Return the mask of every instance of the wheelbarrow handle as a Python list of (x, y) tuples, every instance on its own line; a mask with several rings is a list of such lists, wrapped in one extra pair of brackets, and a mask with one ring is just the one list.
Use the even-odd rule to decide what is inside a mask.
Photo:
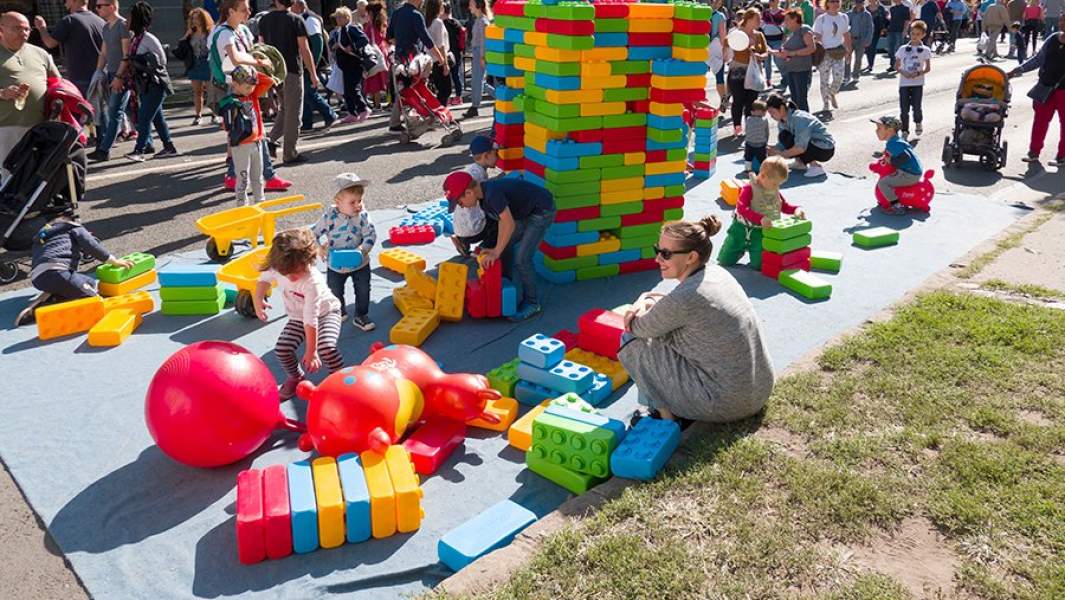
[(304, 194), (295, 194), (297, 195), (287, 196), (261, 202), (255, 205), (259, 208), (266, 209), (274, 206), (278, 206), (295, 202), (299, 202), (304, 200)]

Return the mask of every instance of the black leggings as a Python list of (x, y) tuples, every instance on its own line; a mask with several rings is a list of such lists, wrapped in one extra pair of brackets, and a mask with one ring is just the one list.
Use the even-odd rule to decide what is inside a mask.
[(434, 64), (432, 71), (432, 80), (436, 89), (436, 98), (442, 105), (446, 106), (448, 100), (452, 93), (452, 82), (449, 74), (445, 77), (442, 66), (438, 64)]
[[(808, 164), (813, 161), (824, 162), (830, 160), (834, 155), (834, 148), (827, 149), (821, 148), (809, 143), (802, 154), (796, 157), (801, 163)], [(778, 141), (785, 150), (792, 148), (795, 142), (794, 135), (790, 132), (785, 130), (779, 132)]]
[(729, 90), (732, 96), (731, 114), (733, 127), (738, 127), (742, 126), (743, 118), (750, 115), (751, 111), (751, 107), (758, 96), (758, 92), (751, 90), (745, 89), (745, 79), (747, 67), (745, 66), (735, 68), (729, 72), (727, 81)]

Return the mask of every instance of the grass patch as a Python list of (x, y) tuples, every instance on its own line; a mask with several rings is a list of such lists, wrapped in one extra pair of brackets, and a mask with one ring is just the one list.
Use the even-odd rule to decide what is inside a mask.
[(1053, 216), (1053, 212), (1048, 211), (1036, 217), (1024, 228), (1009, 235), (996, 243), (996, 247), (986, 253), (975, 258), (966, 266), (956, 273), (957, 278), (969, 279), (981, 271), (989, 264), (1006, 251), (1019, 246), (1024, 237), (1045, 223)]
[(1060, 299), (1065, 298), (1065, 293), (1054, 289), (1032, 284), (1015, 284), (997, 279), (993, 279), (981, 284), (983, 288), (988, 290), (1008, 293), (1022, 295), (1034, 298), (1045, 299)]
[[(593, 515), (548, 538), (530, 562), (505, 584), (481, 595), (488, 598), (605, 598), (814, 597), (840, 599), (924, 597), (923, 591), (907, 589), (890, 574), (844, 568), (836, 547), (870, 544), (911, 516), (931, 520), (960, 562), (953, 584), (961, 594), (981, 598), (1055, 598), (1065, 594), (1065, 465), (1065, 333), (1065, 312), (966, 294), (935, 292), (919, 297), (887, 322), (875, 324), (822, 353), (818, 371), (797, 374), (779, 382), (765, 414), (746, 422), (720, 427), (690, 442), (682, 460), (674, 461), (656, 481), (632, 487)], [(805, 446), (799, 457), (757, 431), (766, 425), (784, 430)]]

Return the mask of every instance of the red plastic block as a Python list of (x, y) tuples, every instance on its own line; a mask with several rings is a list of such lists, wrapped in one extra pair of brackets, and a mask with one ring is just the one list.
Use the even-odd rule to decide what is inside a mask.
[(719, 116), (719, 111), (715, 108), (710, 106), (701, 105), (693, 107), (694, 117), (697, 119), (713, 119)]
[(666, 150), (650, 150), (645, 152), (645, 162), (648, 163), (659, 162), (663, 162), (667, 161), (667, 154)]
[(672, 208), (682, 208), (684, 205), (684, 196), (675, 196), (677, 197), (664, 198), (659, 200), (653, 201), (655, 208), (662, 208), (664, 211)]
[(577, 255), (577, 246), (561, 247), (554, 247), (542, 241), (538, 249), (546, 255), (555, 260), (562, 260), (570, 258), (575, 258)]
[(647, 128), (644, 126), (632, 126), (634, 127), (613, 128), (609, 130), (604, 130), (604, 140), (610, 139), (611, 140), (617, 139), (646, 141), (647, 137)]
[(651, 88), (650, 93), (650, 100), (654, 102), (665, 103), (690, 103), (705, 100), (705, 89), (689, 90), (666, 90), (655, 88)]
[(604, 2), (602, 0), (593, 4), (595, 11), (595, 16), (597, 19), (608, 18), (627, 18), (629, 11), (627, 3), (621, 2)]
[(711, 26), (710, 20), (701, 20), (697, 21), (674, 19), (673, 24), (674, 33), (679, 33), (692, 35), (695, 34), (709, 34)]
[(545, 167), (528, 158), (523, 158), (523, 168), (527, 171), (535, 174), (542, 178), (545, 176)]
[(581, 316), (578, 321), (578, 344), (580, 348), (617, 361), (617, 352), (624, 329), (623, 316), (603, 309), (592, 309)]
[(700, 170), (705, 171), (710, 169), (712, 164), (711, 161), (695, 161), (691, 164), (695, 170)]
[(492, 263), (491, 267), (485, 268), (483, 275), (479, 278), (484, 291), (485, 305), (485, 315), (488, 317), (500, 317), (502, 308), (502, 260), (497, 260)]
[(519, 158), (514, 158), (510, 159), (500, 159), (497, 164), (502, 171), (512, 171), (521, 170), (523, 167), (523, 159)]
[(551, 19), (547, 18), (537, 18), (535, 21), (535, 30), (538, 32), (580, 36), (594, 35), (594, 22), (590, 20), (579, 20), (575, 21)]
[(292, 531), (287, 470), (285, 465), (278, 464), (266, 467), (263, 471), (263, 504), (265, 523), (265, 546), (267, 558), (275, 559), (282, 558), (291, 554), (293, 550)]
[(550, 336), (564, 343), (567, 352), (578, 346), (578, 333), (563, 329)]
[(425, 475), (433, 474), (458, 446), (462, 444), (465, 438), (466, 426), (463, 422), (447, 419), (435, 419), (421, 425), (402, 445), (409, 453), (416, 472)]
[(626, 75), (626, 87), (631, 88), (649, 87), (651, 80), (651, 73), (644, 73), (642, 74), (630, 74)]
[(645, 208), (643, 213), (628, 215), (621, 216), (621, 223), (622, 227), (661, 222), (663, 219), (663, 215), (665, 208), (658, 206), (658, 201), (648, 201), (645, 206), (651, 203), (652, 207)]
[(673, 46), (673, 41), (672, 33), (657, 33), (632, 32), (628, 33), (628, 46)]
[(795, 269), (800, 269), (806, 271), (810, 270), (810, 265), (811, 247), (804, 247), (785, 254), (779, 254), (763, 250), (761, 270), (763, 274), (776, 279), (782, 270)]
[(645, 150), (646, 146), (646, 139), (615, 139), (612, 135), (602, 142), (603, 146), (603, 154), (617, 154), (635, 152), (641, 152)]
[(486, 313), (485, 296), (483, 287), (480, 282), (471, 280), (467, 282), (466, 289), (466, 300), (465, 302), (467, 310), (472, 318), (486, 318)]
[(395, 245), (408, 245), (432, 243), (436, 237), (433, 227), (428, 225), (418, 225), (414, 226), (403, 226), (391, 227), (389, 230), (389, 238), (391, 243)]
[(560, 210), (556, 212), (555, 222), (567, 222), (598, 218), (600, 215), (600, 206), (590, 206), (581, 208)]
[(592, 130), (582, 130), (568, 133), (568, 137), (579, 143), (591, 143), (604, 141), (604, 131), (601, 129), (594, 129)]
[(649, 259), (643, 259), (619, 264), (619, 274), (631, 273), (640, 271), (655, 270), (660, 268), (654, 258)]
[(250, 469), (239, 472), (237, 478), (237, 509), (236, 526), (238, 557), (241, 564), (254, 564), (266, 559), (265, 532), (265, 524), (263, 506), (263, 482), (262, 471), (255, 469)]
[(495, 141), (502, 147), (520, 147), (524, 145), (524, 124), (518, 124), (506, 125), (497, 123), (494, 125), (495, 137)]
[(521, 17), (524, 16), (524, 12), (525, 2), (500, 2), (498, 9), (493, 8), (493, 13), (498, 15), (515, 16)]
[(628, 112), (633, 113), (649, 113), (649, 100), (640, 100), (638, 101), (629, 101), (627, 104), (627, 108)]

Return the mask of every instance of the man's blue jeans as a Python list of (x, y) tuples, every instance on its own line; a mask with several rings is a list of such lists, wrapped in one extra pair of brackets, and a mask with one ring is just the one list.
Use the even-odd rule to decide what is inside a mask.
[(315, 110), (321, 114), (324, 121), (328, 124), (335, 120), (337, 116), (328, 103), (318, 92), (316, 88), (312, 88), (310, 78), (313, 76), (317, 77), (317, 73), (312, 74), (310, 69), (304, 69), (304, 99), (301, 129), (311, 129), (313, 126)]
[(168, 126), (162, 108), (163, 101), (165, 97), (165, 90), (160, 86), (150, 84), (147, 90), (139, 95), (139, 102), (137, 120), (138, 137), (133, 153), (142, 153), (151, 142), (150, 132), (153, 125), (163, 144), (167, 146), (172, 144)]
[[(266, 139), (264, 138), (260, 143), (260, 150), (263, 162), (263, 181), (267, 182), (274, 178), (275, 172), (270, 155), (267, 149)], [(226, 161), (226, 177), (235, 178), (235, 171), (231, 157), (227, 156)]]
[(903, 40), (903, 33), (889, 31), (887, 34), (887, 47), (889, 64), (888, 71), (895, 71), (896, 60), (895, 55)]
[[(549, 227), (554, 221), (556, 213), (554, 209), (546, 211), (538, 211), (515, 223), (515, 229), (509, 245), (504, 254), (514, 253), (514, 269), (522, 287), (523, 303), (538, 304), (538, 297), (536, 289), (536, 275), (533, 264), (533, 258)], [(507, 256), (501, 257), (505, 265), (511, 264)]]
[(125, 112), (130, 98), (130, 93), (128, 90), (120, 93), (112, 92), (109, 97), (107, 110), (105, 114), (101, 128), (102, 135), (98, 138), (97, 150), (105, 154), (109, 153), (116, 139), (121, 123), (125, 116)]

